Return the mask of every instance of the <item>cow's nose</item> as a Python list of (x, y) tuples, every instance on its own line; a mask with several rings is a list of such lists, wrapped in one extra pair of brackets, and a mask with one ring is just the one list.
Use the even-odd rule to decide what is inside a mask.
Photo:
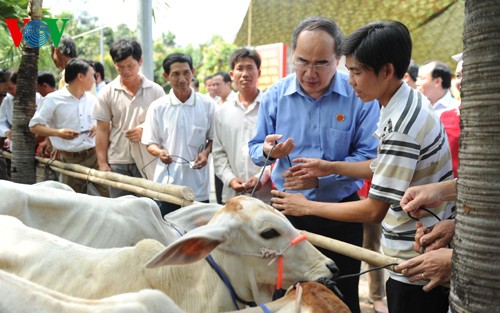
[(332, 263), (327, 265), (327, 267), (333, 275), (334, 278), (338, 276), (340, 271), (339, 270), (339, 269), (335, 263), (334, 262)]

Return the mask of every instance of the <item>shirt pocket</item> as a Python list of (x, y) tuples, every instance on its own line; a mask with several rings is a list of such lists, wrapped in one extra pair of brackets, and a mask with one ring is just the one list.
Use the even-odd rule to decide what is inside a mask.
[(192, 148), (196, 149), (199, 151), (203, 149), (205, 145), (206, 141), (206, 129), (205, 127), (193, 126), (193, 131), (188, 141), (188, 145)]
[(324, 154), (326, 160), (342, 160), (349, 154), (351, 143), (351, 131), (345, 131), (332, 128), (328, 128), (326, 131), (326, 135), (322, 137), (322, 143)]

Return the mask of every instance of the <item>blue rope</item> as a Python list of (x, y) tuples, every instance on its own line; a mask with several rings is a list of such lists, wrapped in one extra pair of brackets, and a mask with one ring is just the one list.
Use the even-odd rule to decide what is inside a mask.
[(259, 306), (264, 312), (265, 313), (273, 313), (264, 305), (266, 304), (259, 304)]
[(230, 293), (232, 300), (234, 304), (238, 311), (240, 309), (237, 303), (237, 301), (238, 301), (252, 307), (254, 307), (258, 305), (254, 302), (248, 302), (244, 300), (243, 300), (235, 293), (234, 289), (225, 274), (224, 274), (211, 255), (208, 255), (205, 259), (218, 275), (222, 280), (228, 289)]

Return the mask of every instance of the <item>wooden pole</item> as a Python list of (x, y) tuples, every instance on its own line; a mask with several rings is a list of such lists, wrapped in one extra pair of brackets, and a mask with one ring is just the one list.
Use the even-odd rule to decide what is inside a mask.
[(53, 165), (50, 165), (52, 170), (72, 177), (111, 187), (129, 191), (138, 194), (163, 201), (183, 206), (187, 205), (192, 204), (192, 201), (185, 200), (172, 195), (166, 194), (151, 190), (146, 189), (139, 186), (131, 185), (124, 182), (117, 182), (94, 176), (63, 169)]
[[(404, 261), (400, 259), (387, 256), (383, 254), (367, 249), (330, 238), (316, 234), (305, 231), (301, 231), (313, 245), (344, 255), (351, 257), (355, 259), (363, 261), (371, 265), (376, 266), (383, 266), (389, 264), (398, 264)], [(393, 265), (389, 269), (393, 270)]]
[[(194, 203), (194, 194), (190, 188), (183, 186), (162, 184), (150, 181), (145, 179), (126, 176), (116, 173), (100, 171), (76, 164), (71, 164), (45, 158), (35, 157), (39, 162), (49, 166), (53, 170), (62, 174), (103, 185), (128, 191), (155, 199), (183, 206), (189, 205)], [(2, 151), (2, 155), (11, 159), (11, 153)]]
[(46, 159), (48, 158), (35, 157), (38, 162), (51, 166), (56, 166), (59, 168), (76, 172), (91, 176), (97, 177), (112, 181), (141, 187), (150, 190), (165, 194), (169, 194), (178, 198), (189, 201), (193, 201), (195, 198), (195, 194), (189, 187), (169, 184), (163, 184), (140, 178), (124, 175), (117, 173), (100, 171), (80, 165), (61, 162), (56, 160)]

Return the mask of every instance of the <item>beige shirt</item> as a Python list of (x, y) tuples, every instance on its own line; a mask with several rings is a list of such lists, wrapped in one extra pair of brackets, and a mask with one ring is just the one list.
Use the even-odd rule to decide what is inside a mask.
[(108, 164), (130, 164), (135, 163), (142, 175), (149, 179), (153, 179), (153, 175), (156, 163), (151, 161), (155, 158), (147, 151), (146, 146), (138, 142), (130, 142), (124, 135), (124, 131), (140, 126), (145, 121), (146, 113), (151, 103), (157, 99), (165, 95), (163, 88), (159, 85), (149, 80), (145, 77), (141, 75), (142, 81), (142, 86), (133, 97), (129, 95), (121, 83), (119, 76), (100, 90), (98, 96), (99, 102), (94, 109), (93, 116), (96, 120), (103, 121), (111, 123), (108, 152)]

